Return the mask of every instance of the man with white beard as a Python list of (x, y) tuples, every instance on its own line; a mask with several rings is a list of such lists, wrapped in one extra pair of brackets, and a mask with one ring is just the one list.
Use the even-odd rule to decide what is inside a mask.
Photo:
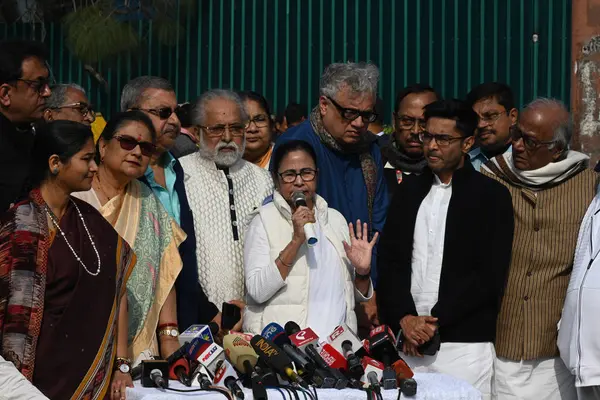
[(210, 301), (220, 307), (222, 303), (243, 298), (245, 290), (244, 283), (243, 252), (244, 236), (248, 215), (273, 193), (273, 182), (268, 172), (242, 159), (245, 148), (245, 134), (248, 118), (243, 102), (236, 93), (225, 90), (210, 90), (202, 95), (197, 101), (192, 113), (192, 122), (200, 128), (200, 147), (198, 152), (182, 157), (180, 161), (185, 173), (185, 186), (194, 220), (199, 281)]

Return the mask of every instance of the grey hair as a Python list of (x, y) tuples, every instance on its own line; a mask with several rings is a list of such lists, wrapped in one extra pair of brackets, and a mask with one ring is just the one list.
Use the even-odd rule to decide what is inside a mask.
[(557, 108), (565, 112), (568, 116), (568, 118), (562, 120), (555, 129), (553, 136), (554, 146), (557, 146), (564, 151), (569, 150), (570, 144), (574, 129), (573, 121), (567, 107), (559, 100), (552, 98), (539, 97), (528, 104), (524, 109), (533, 110), (544, 108)]
[(58, 108), (65, 105), (67, 92), (70, 89), (74, 89), (80, 91), (86, 96), (86, 92), (84, 88), (74, 83), (69, 83), (67, 84), (57, 84), (50, 86), (51, 94), (46, 100), (45, 106), (49, 109), (53, 109)]
[(144, 91), (148, 89), (157, 89), (170, 92), (174, 92), (174, 89), (170, 82), (164, 78), (152, 76), (140, 76), (129, 81), (124, 87), (121, 94), (121, 111), (124, 112), (132, 108), (138, 107), (141, 102)]
[(205, 125), (206, 115), (206, 109), (209, 102), (219, 99), (224, 99), (229, 100), (235, 103), (238, 109), (243, 122), (248, 121), (248, 115), (243, 102), (240, 96), (236, 92), (222, 89), (211, 89), (202, 94), (198, 99), (192, 109), (192, 123), (195, 125)]
[(362, 62), (358, 63), (349, 62), (347, 63), (334, 63), (327, 66), (322, 75), (320, 81), (320, 94), (332, 98), (336, 96), (339, 91), (346, 87), (348, 87), (352, 93), (361, 95), (368, 94), (376, 96), (377, 92), (379, 77), (379, 70), (377, 66), (371, 63), (366, 63)]

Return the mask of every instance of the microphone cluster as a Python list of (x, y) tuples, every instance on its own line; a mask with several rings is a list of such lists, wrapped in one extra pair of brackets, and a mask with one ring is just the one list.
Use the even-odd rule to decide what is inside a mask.
[(225, 390), (239, 399), (244, 399), (244, 392), (237, 383), (252, 389), (253, 399), (267, 400), (267, 388), (294, 388), (310, 395), (310, 390), (316, 388), (333, 388), (337, 389), (352, 388), (364, 390), (381, 398), (380, 389), (398, 389), (406, 396), (415, 396), (417, 389), (417, 384), (409, 367), (398, 355), (393, 334), (387, 326), (380, 326), (371, 331), (369, 339), (362, 341), (344, 324), (337, 327), (325, 340), (321, 340), (311, 328), (302, 329), (294, 322), (290, 321), (283, 327), (276, 323), (269, 323), (259, 335), (231, 332), (223, 337), (223, 347), (214, 342), (213, 335), (217, 330), (207, 325), (194, 325), (180, 335), (181, 348), (165, 361), (165, 368), (161, 369), (156, 366), (157, 361), (142, 361), (142, 384), (165, 388), (168, 384), (167, 376), (188, 386), (208, 390)]

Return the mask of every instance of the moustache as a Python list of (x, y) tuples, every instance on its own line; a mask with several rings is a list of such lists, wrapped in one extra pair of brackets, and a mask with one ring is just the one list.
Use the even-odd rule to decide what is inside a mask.
[(225, 149), (230, 149), (236, 151), (238, 151), (239, 150), (238, 146), (234, 143), (227, 143), (221, 142), (214, 148), (218, 151)]

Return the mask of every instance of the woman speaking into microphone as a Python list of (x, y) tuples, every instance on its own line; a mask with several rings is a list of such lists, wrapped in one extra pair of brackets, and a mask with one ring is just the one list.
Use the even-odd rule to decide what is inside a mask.
[(355, 299), (366, 302), (372, 295), (372, 285), (370, 279), (371, 253), (377, 239), (377, 233), (369, 242), (367, 225), (356, 220), (356, 230), (352, 223), (348, 224), (339, 212), (328, 207), (327, 202), (316, 193), (318, 172), (315, 152), (307, 142), (297, 140), (288, 142), (278, 147), (273, 155), (271, 168), (276, 189), (272, 198), (268, 198), (260, 209), (256, 210), (245, 237), (244, 254), (245, 279), (247, 294), (247, 306), (244, 322), (244, 331), (258, 333), (270, 322), (276, 322), (282, 325), (291, 320), (303, 327), (309, 326), (321, 337), (327, 336), (339, 323), (345, 323), (356, 332), (357, 323), (354, 311)]

